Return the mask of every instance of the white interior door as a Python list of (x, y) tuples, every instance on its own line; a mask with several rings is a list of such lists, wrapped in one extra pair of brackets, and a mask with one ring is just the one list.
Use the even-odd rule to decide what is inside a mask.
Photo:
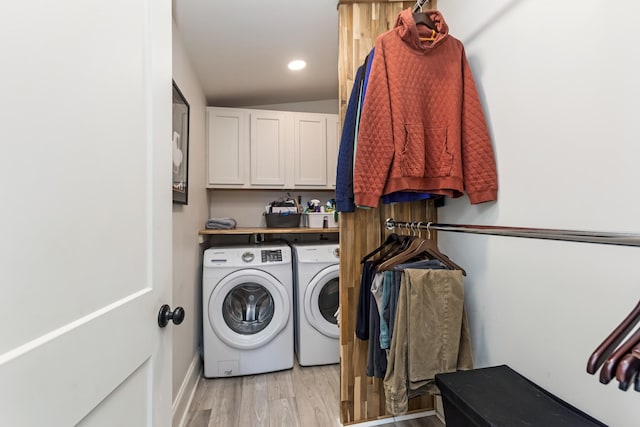
[(3, 53), (2, 80), (2, 165), (0, 177), (3, 183), (0, 231), (0, 426), (169, 426), (171, 416), (170, 328), (159, 329), (156, 318), (160, 304), (170, 301), (171, 255), (171, 3), (167, 0), (115, 0), (107, 2), (27, 0), (3, 4), (0, 49)]

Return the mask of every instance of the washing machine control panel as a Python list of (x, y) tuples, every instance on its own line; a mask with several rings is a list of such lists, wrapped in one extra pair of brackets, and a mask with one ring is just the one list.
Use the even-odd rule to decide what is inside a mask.
[[(268, 250), (260, 250), (261, 257), (260, 262), (264, 263), (279, 262), (283, 262), (283, 255), (281, 249), (270, 249)], [(256, 257), (256, 253), (251, 251), (246, 251), (241, 254), (241, 258), (244, 263), (252, 263)]]
[(283, 262), (282, 251), (281, 249), (276, 249), (274, 250), (261, 250), (261, 260), (263, 263), (268, 262)]
[(242, 261), (246, 263), (249, 263), (253, 261), (255, 257), (254, 253), (249, 251), (245, 251), (241, 256)]
[(274, 245), (270, 247), (245, 247), (241, 248), (227, 247), (219, 247), (207, 249), (204, 254), (203, 265), (204, 269), (220, 267), (229, 268), (240, 267), (245, 268), (263, 265), (290, 264), (292, 259), (290, 247), (286, 246), (278, 247)]

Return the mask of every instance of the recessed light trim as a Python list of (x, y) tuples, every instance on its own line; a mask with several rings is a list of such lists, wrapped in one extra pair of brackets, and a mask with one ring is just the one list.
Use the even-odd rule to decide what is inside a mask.
[(306, 62), (303, 60), (294, 60), (290, 62), (289, 61), (288, 68), (293, 71), (298, 71), (304, 69), (306, 66)]

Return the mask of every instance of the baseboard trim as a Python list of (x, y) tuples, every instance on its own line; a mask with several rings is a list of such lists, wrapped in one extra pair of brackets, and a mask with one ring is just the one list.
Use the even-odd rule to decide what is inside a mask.
[(172, 427), (183, 427), (187, 421), (186, 418), (188, 414), (189, 407), (193, 399), (201, 374), (201, 359), (199, 353), (196, 353), (192, 361), (174, 401), (172, 405)]
[(387, 424), (393, 422), (408, 420), (430, 416), (436, 415), (436, 410), (431, 410), (427, 411), (419, 412), (408, 414), (392, 417), (387, 417), (365, 422), (360, 423), (348, 424), (345, 426), (362, 427), (366, 427), (382, 425)]

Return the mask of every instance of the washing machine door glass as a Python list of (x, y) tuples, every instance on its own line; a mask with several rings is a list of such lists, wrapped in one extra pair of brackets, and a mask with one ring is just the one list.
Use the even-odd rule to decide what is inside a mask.
[(323, 318), (330, 323), (337, 325), (337, 319), (335, 315), (339, 305), (339, 278), (332, 278), (324, 284), (319, 293), (317, 302), (319, 311)]
[(309, 324), (321, 333), (331, 338), (339, 338), (339, 331), (335, 314), (339, 305), (339, 265), (335, 264), (324, 269), (317, 273), (305, 289), (304, 298), (304, 306), (305, 316)]
[(261, 347), (267, 344), (283, 330), (290, 320), (291, 300), (290, 291), (274, 276), (264, 271), (255, 269), (242, 269), (234, 272), (224, 277), (214, 288), (209, 298), (208, 309), (209, 324), (217, 336), (229, 346), (239, 349), (253, 349)]
[(234, 287), (227, 295), (223, 303), (223, 317), (228, 327), (235, 332), (244, 335), (250, 335), (261, 331), (266, 328), (273, 318), (275, 308), (273, 298), (267, 289), (259, 284), (253, 283), (245, 283)]

